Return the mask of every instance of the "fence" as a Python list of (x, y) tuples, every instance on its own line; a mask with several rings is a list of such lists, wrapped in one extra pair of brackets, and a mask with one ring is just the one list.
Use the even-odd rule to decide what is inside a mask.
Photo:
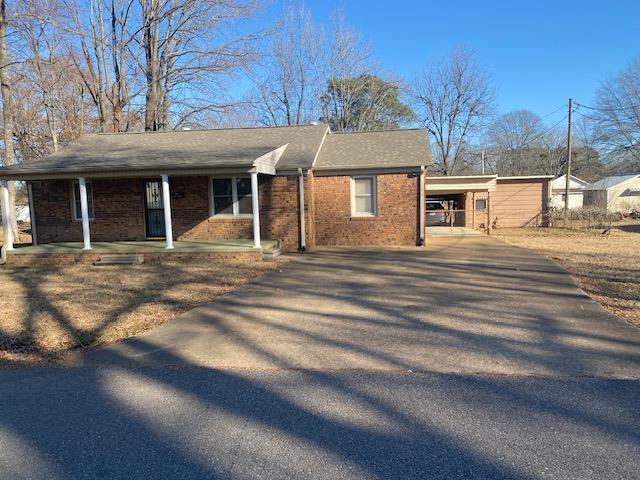
[(620, 213), (614, 213), (608, 212), (604, 209), (596, 207), (586, 207), (572, 210), (556, 209), (551, 209), (548, 214), (549, 216), (549, 225), (553, 227), (572, 229), (599, 229), (608, 230), (617, 225), (629, 220), (625, 216)]
[(426, 228), (432, 228), (436, 227), (443, 228), (449, 228), (452, 233), (455, 228), (466, 228), (484, 230), (488, 232), (487, 227), (489, 219), (489, 213), (488, 209), (472, 209), (468, 210), (460, 209), (445, 209), (441, 210), (427, 210), (426, 215)]

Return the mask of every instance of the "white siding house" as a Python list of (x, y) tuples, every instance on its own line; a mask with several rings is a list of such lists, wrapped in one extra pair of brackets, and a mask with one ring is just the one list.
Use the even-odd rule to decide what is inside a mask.
[(610, 176), (593, 183), (591, 187), (592, 190), (606, 191), (606, 206), (608, 211), (613, 212), (629, 213), (640, 211), (640, 173), (620, 175)]
[[(570, 209), (575, 209), (583, 207), (584, 203), (584, 191), (590, 187), (589, 183), (572, 175), (570, 178), (570, 183), (569, 206)], [(551, 198), (551, 207), (561, 209), (565, 207), (566, 185), (566, 175), (562, 175), (551, 182), (552, 193)]]

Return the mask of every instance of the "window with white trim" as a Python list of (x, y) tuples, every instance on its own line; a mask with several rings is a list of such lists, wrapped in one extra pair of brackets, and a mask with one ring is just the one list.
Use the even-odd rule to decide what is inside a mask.
[(212, 178), (210, 182), (210, 210), (211, 216), (252, 216), (252, 200), (251, 181), (250, 177), (229, 177), (227, 178)]
[[(77, 180), (72, 183), (72, 204), (71, 206), (73, 218), (74, 221), (82, 221), (82, 216), (80, 198), (79, 182)], [(90, 220), (95, 220), (94, 211), (94, 204), (92, 183), (88, 180), (86, 183), (87, 198), (88, 208), (88, 215)]]
[(352, 216), (376, 216), (376, 177), (374, 176), (351, 177), (351, 206)]

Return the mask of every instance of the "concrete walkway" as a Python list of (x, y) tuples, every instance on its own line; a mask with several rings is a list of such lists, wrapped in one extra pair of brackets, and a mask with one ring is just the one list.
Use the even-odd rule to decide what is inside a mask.
[(256, 281), (134, 339), (88, 353), (83, 359), (87, 365), (186, 366), (250, 369), (374, 370), (562, 376), (589, 376), (619, 378), (640, 378), (640, 331), (608, 313), (576, 287), (568, 274), (554, 263), (528, 251), (483, 236), (433, 239), (428, 248), (382, 249), (325, 249), (309, 254)]

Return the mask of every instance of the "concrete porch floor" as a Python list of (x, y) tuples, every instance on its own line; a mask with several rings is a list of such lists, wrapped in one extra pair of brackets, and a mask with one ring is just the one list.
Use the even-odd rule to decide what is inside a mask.
[[(174, 250), (166, 250), (164, 240), (131, 241), (107, 242), (92, 242), (92, 253), (134, 254), (141, 253), (202, 253), (235, 252), (254, 251), (252, 239), (235, 239), (233, 240), (203, 241), (174, 241)], [(16, 245), (14, 250), (10, 253), (15, 255), (26, 254), (57, 254), (82, 253), (83, 242), (61, 242), (37, 245)], [(276, 248), (278, 243), (276, 240), (262, 240), (262, 251)]]
[(485, 233), (483, 231), (466, 227), (433, 226), (426, 226), (426, 236), (457, 236), (478, 235), (482, 235)]

